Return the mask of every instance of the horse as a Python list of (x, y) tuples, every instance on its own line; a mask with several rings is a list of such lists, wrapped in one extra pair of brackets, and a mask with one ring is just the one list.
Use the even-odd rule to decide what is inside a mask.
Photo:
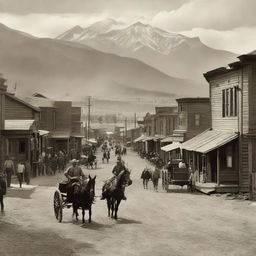
[(126, 170), (121, 171), (119, 175), (115, 177), (112, 181), (112, 183), (106, 190), (106, 196), (108, 211), (108, 217), (110, 217), (110, 212), (111, 214), (111, 218), (117, 219), (117, 214), (119, 206), (121, 201), (124, 197), (124, 190), (125, 186), (128, 186), (132, 184), (132, 180), (130, 178), (130, 171), (126, 169)]
[(96, 169), (97, 168), (97, 164), (96, 157), (95, 155), (91, 155), (88, 157), (87, 164), (87, 168), (88, 170), (90, 166), (91, 169), (95, 168)]
[(72, 203), (73, 209), (73, 216), (75, 215), (77, 222), (78, 220), (78, 212), (79, 206), (82, 210), (82, 220), (84, 224), (85, 222), (85, 210), (89, 210), (89, 223), (91, 223), (92, 207), (93, 201), (94, 203), (95, 191), (95, 185), (96, 175), (93, 179), (89, 174), (89, 180), (85, 181), (85, 180), (80, 181), (79, 183), (75, 183), (74, 185), (73, 196), (73, 205)]
[(0, 176), (0, 200), (1, 210), (3, 213), (4, 209), (4, 204), (3, 200), (4, 196), (6, 193), (6, 183), (3, 177)]
[(105, 158), (106, 159), (108, 164), (109, 161), (108, 154), (106, 151), (104, 151), (102, 159), (102, 163), (104, 163)]

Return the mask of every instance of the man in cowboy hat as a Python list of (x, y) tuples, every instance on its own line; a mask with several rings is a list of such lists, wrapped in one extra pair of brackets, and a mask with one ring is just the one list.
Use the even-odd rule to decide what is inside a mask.
[(73, 159), (72, 161), (71, 159), (72, 166), (67, 169), (64, 173), (68, 180), (67, 189), (67, 202), (72, 202), (73, 196), (73, 185), (74, 183), (79, 181), (82, 177), (82, 179), (86, 178), (86, 177), (81, 168), (78, 164), (79, 161), (75, 159)]
[[(106, 198), (106, 192), (109, 187), (110, 187), (112, 182), (115, 178), (117, 176), (124, 170), (128, 170), (127, 169), (124, 162), (121, 158), (122, 157), (118, 156), (117, 159), (116, 165), (114, 167), (112, 171), (112, 172), (114, 175), (115, 176), (106, 181), (102, 189), (102, 195), (101, 200), (107, 199)], [(127, 200), (126, 195), (125, 197), (124, 195), (123, 200)]]

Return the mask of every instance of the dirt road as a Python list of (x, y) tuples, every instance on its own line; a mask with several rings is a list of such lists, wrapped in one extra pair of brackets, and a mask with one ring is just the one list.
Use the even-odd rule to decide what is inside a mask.
[[(36, 187), (27, 197), (7, 197), (5, 201), (6, 205), (6, 213), (0, 217), (0, 255), (73, 255), (136, 256), (144, 255), (151, 256), (181, 256), (186, 255), (209, 256), (213, 255), (252, 256), (256, 255), (256, 206), (249, 201), (225, 200), (221, 198), (207, 196), (200, 194), (191, 194), (184, 191), (169, 193), (161, 191), (157, 193), (153, 191), (151, 182), (149, 190), (143, 190), (140, 178), (141, 171), (145, 166), (146, 162), (130, 151), (124, 159), (132, 171), (133, 185), (126, 190), (128, 200), (121, 203), (118, 221), (107, 218), (106, 202), (101, 200), (97, 197), (93, 209), (92, 224), (79, 222), (72, 219), (72, 209), (64, 209), (63, 223), (58, 223), (53, 214), (52, 199), (55, 188), (52, 186), (60, 179), (60, 175), (53, 177), (42, 177), (32, 180), (33, 184), (44, 185)], [(91, 175), (97, 175), (97, 196), (100, 196), (103, 181), (110, 177), (114, 161), (113, 157), (110, 164), (100, 164), (98, 170), (90, 170)]]

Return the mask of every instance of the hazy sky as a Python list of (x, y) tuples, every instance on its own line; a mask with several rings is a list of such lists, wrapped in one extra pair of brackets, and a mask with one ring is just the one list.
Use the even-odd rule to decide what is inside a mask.
[(96, 21), (107, 18), (115, 18), (130, 23), (139, 20), (167, 30), (182, 33), (189, 36), (199, 36), (203, 42), (215, 48), (224, 49), (240, 53), (245, 53), (250, 51), (256, 49), (256, 0), (0, 0), (0, 21), (6, 25), (32, 34), (36, 36), (53, 37), (76, 25), (86, 26)]

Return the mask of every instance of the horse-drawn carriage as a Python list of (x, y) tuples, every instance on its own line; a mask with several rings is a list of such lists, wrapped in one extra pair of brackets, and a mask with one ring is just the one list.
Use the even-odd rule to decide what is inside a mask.
[[(66, 208), (73, 208), (73, 215), (76, 215), (76, 219), (78, 220), (78, 209), (82, 209), (83, 220), (83, 224), (85, 220), (84, 221), (85, 210), (89, 210), (89, 222), (91, 222), (91, 207), (94, 200), (95, 192), (95, 183), (96, 175), (93, 179), (89, 174), (89, 179), (82, 179), (73, 183), (73, 191), (72, 202), (68, 201), (67, 202), (68, 195), (67, 186), (69, 186), (65, 183), (59, 183), (57, 188), (55, 192), (54, 193), (53, 205), (54, 211), (55, 216), (58, 221), (58, 222), (62, 222), (63, 214), (63, 209)], [(80, 199), (83, 198), (83, 200)]]
[(183, 188), (186, 184), (189, 191), (191, 188), (190, 175), (189, 170), (186, 166), (186, 168), (179, 168), (179, 161), (180, 163), (181, 159), (172, 159), (171, 163), (170, 163), (164, 171), (162, 171), (162, 186), (164, 190), (168, 191), (169, 189), (169, 185), (177, 185), (182, 187)]

